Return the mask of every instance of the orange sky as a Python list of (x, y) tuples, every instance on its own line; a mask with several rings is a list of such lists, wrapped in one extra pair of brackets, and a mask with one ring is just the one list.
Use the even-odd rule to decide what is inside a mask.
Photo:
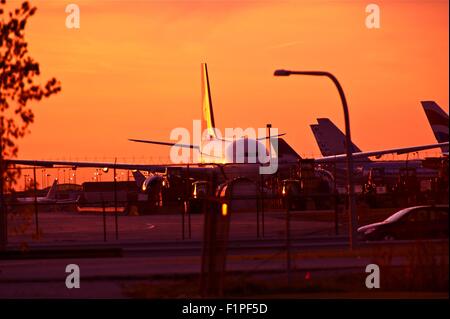
[[(381, 7), (381, 30), (365, 28), (365, 7), (370, 1), (191, 1), (35, 0), (38, 10), (27, 26), (30, 54), (41, 63), (43, 79), (55, 76), (62, 81), (62, 93), (36, 105), (36, 122), (31, 127), (31, 133), (20, 144), (19, 158), (90, 160), (117, 157), (119, 161), (132, 161), (144, 157), (159, 160), (169, 156), (169, 148), (127, 142), (127, 137), (168, 141), (170, 130), (175, 127), (192, 127), (192, 119), (199, 119), (201, 109), (200, 62), (208, 62), (216, 124), (221, 129), (228, 127), (263, 127), (269, 122), (287, 134), (286, 139), (299, 153), (310, 156), (319, 152), (309, 126), (318, 117), (330, 117), (343, 129), (343, 120), (340, 101), (334, 86), (326, 79), (302, 77), (276, 78), (272, 76), (273, 70), (279, 68), (328, 70), (334, 73), (342, 83), (348, 99), (354, 141), (363, 151), (435, 142), (419, 100), (434, 99), (448, 111), (448, 76), (448, 1), (375, 1)], [(70, 30), (65, 27), (65, 5), (76, 2), (81, 7), (81, 30)]]

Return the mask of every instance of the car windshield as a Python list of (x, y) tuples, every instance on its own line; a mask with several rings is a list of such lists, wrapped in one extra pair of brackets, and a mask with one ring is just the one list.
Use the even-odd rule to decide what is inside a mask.
[(397, 221), (403, 217), (404, 216), (411, 211), (411, 208), (407, 208), (402, 210), (401, 210), (395, 213), (386, 219), (385, 222), (393, 222)]

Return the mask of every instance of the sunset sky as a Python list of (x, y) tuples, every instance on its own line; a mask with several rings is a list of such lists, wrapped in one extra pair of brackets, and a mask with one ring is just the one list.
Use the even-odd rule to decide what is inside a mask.
[[(19, 158), (30, 159), (102, 160), (117, 157), (119, 161), (132, 161), (143, 157), (156, 159), (169, 157), (169, 148), (128, 142), (127, 138), (151, 139), (169, 141), (170, 131), (176, 127), (192, 128), (192, 120), (201, 118), (200, 62), (208, 62), (214, 109), (217, 127), (264, 127), (267, 122), (286, 134), (286, 140), (302, 155), (310, 156), (320, 154), (309, 126), (318, 117), (329, 117), (343, 129), (343, 118), (339, 97), (331, 82), (326, 79), (302, 77), (275, 78), (272, 74), (278, 68), (301, 70), (326, 70), (335, 74), (343, 85), (349, 103), (353, 140), (362, 150), (368, 150), (434, 143), (434, 138), (420, 104), (420, 100), (435, 100), (448, 112), (448, 88), (449, 82), (448, 1), (376, 1), (381, 10), (381, 29), (368, 29), (365, 25), (365, 8), (369, 1), (199, 1), (34, 0), (38, 10), (27, 26), (30, 55), (41, 63), (42, 79), (56, 77), (62, 82), (62, 93), (35, 105), (36, 122), (31, 127), (31, 133), (20, 144)], [(65, 6), (70, 3), (79, 4), (81, 11), (81, 28), (77, 30), (65, 28)]]

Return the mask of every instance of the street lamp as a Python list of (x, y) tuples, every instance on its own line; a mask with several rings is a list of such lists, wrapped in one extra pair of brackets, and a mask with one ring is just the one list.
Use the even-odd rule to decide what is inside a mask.
[(294, 71), (279, 69), (274, 72), (274, 76), (304, 75), (311, 76), (325, 76), (332, 80), (336, 87), (339, 93), (343, 107), (345, 124), (346, 142), (346, 152), (347, 174), (347, 189), (349, 208), (349, 225), (350, 247), (352, 248), (356, 245), (357, 235), (356, 231), (357, 227), (356, 204), (354, 195), (353, 172), (353, 159), (351, 147), (352, 144), (351, 137), (349, 114), (347, 103), (343, 89), (335, 76), (329, 72), (319, 71)]
[(25, 192), (27, 190), (27, 186), (28, 178), (30, 175), (28, 174), (24, 174), (24, 188)]

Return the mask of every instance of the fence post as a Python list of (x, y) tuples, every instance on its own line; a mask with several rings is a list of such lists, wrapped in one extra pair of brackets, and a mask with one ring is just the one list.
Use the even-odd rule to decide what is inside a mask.
[(291, 244), (290, 223), (290, 212), (291, 198), (289, 194), (288, 193), (287, 200), (286, 221), (286, 268), (288, 285), (289, 287), (291, 283)]
[[(185, 200), (187, 201), (184, 203), (188, 203), (186, 207), (190, 208), (189, 207), (189, 199), (191, 196), (191, 182), (189, 172), (189, 164), (188, 162), (186, 171), (187, 175), (186, 192)], [(188, 234), (190, 240), (192, 237), (191, 217), (191, 210), (189, 209), (187, 210), (188, 216)]]
[(188, 238), (191, 239), (191, 211), (189, 208), (188, 213)]
[(40, 239), (39, 228), (39, 220), (38, 211), (37, 192), (36, 171), (36, 167), (34, 165), (33, 169), (34, 187), (34, 204), (35, 216), (36, 238), (39, 239)]
[(104, 200), (102, 200), (103, 219), (103, 228), (104, 242), (108, 241), (107, 240), (106, 233), (106, 212)]
[(264, 198), (264, 178), (263, 174), (260, 174), (261, 178), (261, 187), (260, 191), (261, 201), (261, 214), (262, 232), (262, 236), (264, 239), (265, 233), (265, 219)]
[[(187, 194), (186, 199), (188, 202), (190, 195), (190, 177), (189, 166), (189, 162), (187, 165)], [(191, 211), (192, 210), (188, 209), (188, 238), (191, 239)]]
[(339, 222), (338, 218), (339, 209), (338, 211), (339, 200), (339, 196), (337, 191), (337, 187), (336, 180), (337, 179), (336, 174), (336, 162), (334, 162), (333, 165), (333, 177), (334, 175), (333, 184), (333, 191), (334, 215), (335, 231), (335, 235), (339, 235)]
[(256, 232), (257, 238), (261, 237), (260, 236), (260, 215), (259, 217), (260, 211), (260, 202), (258, 194), (257, 193), (256, 200), (256, 225), (257, 223)]
[(189, 165), (187, 165), (187, 169), (185, 175), (181, 176), (183, 177), (183, 191), (182, 200), (183, 204), (181, 208), (180, 207), (181, 221), (181, 226), (182, 240), (184, 240), (184, 215), (187, 214), (190, 209), (189, 205), (188, 196), (189, 190), (188, 192), (189, 182)]
[(117, 201), (117, 190), (116, 171), (116, 166), (117, 158), (115, 158), (114, 167), (113, 174), (114, 172), (114, 197), (115, 215), (115, 239), (118, 240), (119, 238), (118, 220)]
[[(181, 211), (181, 220), (182, 236), (182, 240), (186, 239), (185, 238), (185, 211), (183, 208)], [(188, 209), (189, 210), (190, 210), (189, 206)]]
[[(204, 217), (202, 258), (201, 271), (200, 291), (202, 296), (211, 297), (219, 297), (223, 295), (224, 282), (226, 267), (227, 247), (228, 243), (230, 215), (231, 210), (228, 202), (217, 199), (212, 196), (208, 196), (208, 206), (206, 209)], [(211, 177), (211, 189), (210, 194), (214, 193), (217, 183), (217, 177), (214, 173)]]

